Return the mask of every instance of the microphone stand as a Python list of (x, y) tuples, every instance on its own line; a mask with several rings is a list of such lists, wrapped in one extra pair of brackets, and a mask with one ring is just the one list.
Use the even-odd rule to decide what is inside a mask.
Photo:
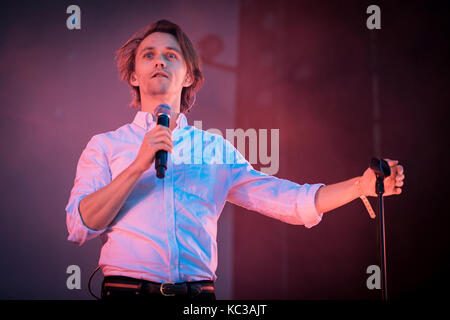
[(383, 196), (384, 192), (384, 185), (383, 181), (385, 176), (376, 173), (376, 194), (378, 195), (379, 203), (379, 214), (380, 220), (379, 224), (380, 228), (380, 247), (381, 261), (382, 283), (382, 300), (387, 301), (387, 286), (386, 263), (386, 255), (385, 234), (385, 230), (384, 207), (384, 200)]

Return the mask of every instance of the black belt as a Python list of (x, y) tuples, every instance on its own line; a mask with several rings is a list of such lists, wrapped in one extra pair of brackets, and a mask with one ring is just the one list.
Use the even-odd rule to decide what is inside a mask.
[(130, 290), (136, 292), (136, 294), (161, 294), (164, 296), (184, 295), (195, 296), (203, 292), (214, 292), (214, 282), (209, 280), (189, 282), (173, 283), (160, 283), (144, 280), (121, 276), (105, 276), (103, 283), (103, 288), (108, 295), (108, 290)]

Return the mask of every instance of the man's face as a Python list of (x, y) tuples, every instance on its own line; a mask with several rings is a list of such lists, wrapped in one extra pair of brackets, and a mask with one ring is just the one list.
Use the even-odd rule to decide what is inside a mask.
[(130, 81), (132, 85), (140, 87), (140, 94), (155, 96), (160, 95), (170, 98), (176, 95), (181, 95), (182, 88), (190, 86), (192, 83), (187, 75), (187, 68), (179, 45), (175, 37), (171, 34), (159, 32), (155, 32), (147, 36), (140, 44), (137, 50), (135, 64), (135, 72), (133, 73)]

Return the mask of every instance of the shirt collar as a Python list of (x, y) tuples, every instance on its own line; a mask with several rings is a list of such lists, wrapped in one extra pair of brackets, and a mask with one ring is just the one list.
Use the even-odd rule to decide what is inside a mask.
[[(138, 111), (135, 116), (133, 123), (141, 127), (147, 131), (148, 131), (153, 128), (156, 124), (156, 122), (152, 113), (148, 112), (140, 111)], [(188, 125), (186, 116), (182, 113), (180, 113), (177, 120), (177, 125), (175, 129), (182, 129)]]

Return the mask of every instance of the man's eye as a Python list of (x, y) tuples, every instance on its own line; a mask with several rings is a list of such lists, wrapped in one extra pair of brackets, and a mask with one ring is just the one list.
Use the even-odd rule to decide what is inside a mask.
[(172, 53), (169, 53), (167, 56), (171, 59), (175, 59), (176, 57), (176, 55)]
[(151, 57), (154, 55), (152, 53), (148, 53), (144, 55), (144, 57), (148, 57), (146, 58)]

